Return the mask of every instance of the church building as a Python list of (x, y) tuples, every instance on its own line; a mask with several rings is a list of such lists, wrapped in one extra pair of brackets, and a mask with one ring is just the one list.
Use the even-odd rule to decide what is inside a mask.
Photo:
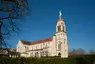
[(68, 45), (66, 31), (66, 27), (63, 17), (62, 19), (62, 15), (61, 10), (59, 13), (59, 17), (56, 23), (56, 33), (52, 36), (48, 38), (43, 39), (34, 41), (32, 42), (21, 40), (19, 40), (16, 47), (16, 51), (19, 52), (20, 52), (20, 56), (27, 57), (35, 57), (50, 56), (61, 56), (63, 58), (67, 58), (68, 56)]

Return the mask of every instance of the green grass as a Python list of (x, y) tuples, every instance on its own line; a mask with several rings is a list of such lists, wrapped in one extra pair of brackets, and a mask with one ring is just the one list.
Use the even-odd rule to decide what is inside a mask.
[(84, 55), (82, 56), (74, 56), (66, 58), (54, 57), (50, 57), (36, 58), (31, 58), (33, 57), (26, 58), (22, 57), (12, 58), (4, 57), (0, 57), (0, 64), (93, 64), (95, 61), (95, 55)]

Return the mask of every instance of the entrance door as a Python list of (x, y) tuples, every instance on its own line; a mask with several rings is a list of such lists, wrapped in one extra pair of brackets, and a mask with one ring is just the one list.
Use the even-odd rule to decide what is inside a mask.
[(59, 51), (58, 56), (61, 56), (61, 53)]

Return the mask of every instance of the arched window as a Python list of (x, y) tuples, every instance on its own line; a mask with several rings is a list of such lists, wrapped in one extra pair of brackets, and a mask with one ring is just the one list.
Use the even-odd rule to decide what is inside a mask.
[(61, 48), (61, 43), (58, 43), (58, 49), (60, 52)]
[(61, 31), (61, 26), (59, 24), (58, 29), (58, 31)]

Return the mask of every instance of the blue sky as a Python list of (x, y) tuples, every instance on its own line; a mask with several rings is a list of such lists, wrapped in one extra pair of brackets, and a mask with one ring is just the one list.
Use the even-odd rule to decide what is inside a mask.
[[(62, 12), (62, 17), (64, 18), (66, 26), (67, 31), (67, 35), (68, 39), (69, 49), (76, 48), (82, 48), (86, 50), (95, 49), (95, 27), (94, 29), (95, 25), (95, 0), (29, 0), (29, 5), (31, 10), (30, 12), (30, 16), (29, 16), (24, 19), (18, 21), (22, 23), (18, 25), (20, 28), (20, 32), (19, 36), (11, 36), (11, 38), (6, 42), (12, 46), (9, 46), (15, 48), (18, 41), (20, 39), (22, 40), (33, 41), (45, 38), (52, 36), (55, 32), (56, 26), (56, 22), (58, 18), (60, 9)], [(17, 21), (19, 20), (14, 20)]]

